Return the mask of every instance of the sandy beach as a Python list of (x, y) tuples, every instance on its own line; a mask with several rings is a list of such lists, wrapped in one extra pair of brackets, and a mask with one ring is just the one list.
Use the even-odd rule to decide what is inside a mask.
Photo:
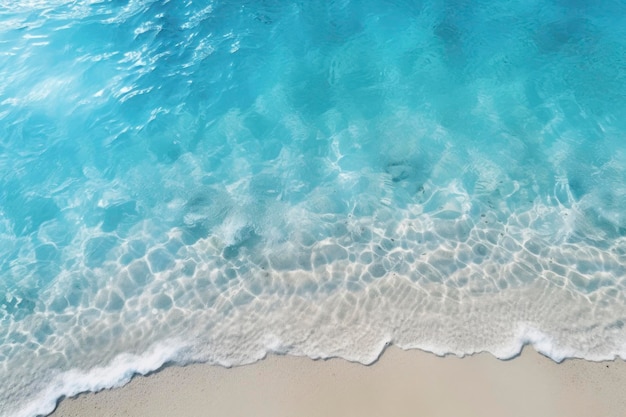
[(385, 352), (375, 364), (368, 366), (336, 359), (314, 361), (308, 358), (272, 355), (255, 364), (231, 368), (199, 364), (182, 367), (171, 366), (148, 376), (138, 376), (123, 388), (85, 394), (61, 402), (52, 416), (57, 417), (169, 416), (276, 417), (358, 416), (499, 417), (531, 416), (536, 417), (623, 417), (626, 413), (626, 362), (621, 360), (608, 362), (591, 362), (573, 359), (558, 364), (528, 348), (514, 360), (502, 361), (487, 353), (463, 358), (440, 357), (421, 351), (405, 351), (392, 347)]

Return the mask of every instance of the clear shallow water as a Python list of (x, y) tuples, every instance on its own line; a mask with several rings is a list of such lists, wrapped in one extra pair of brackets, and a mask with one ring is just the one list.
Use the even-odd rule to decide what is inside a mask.
[(136, 372), (146, 373), (168, 362), (206, 361), (224, 365), (246, 364), (272, 352), (373, 362), (387, 344), (460, 355), (486, 350), (501, 358), (513, 357), (525, 343), (558, 361), (569, 356), (596, 360), (626, 356), (626, 46), (626, 6), (617, 1), (591, 5), (575, 1), (508, 2), (446, 1), (227, 2), (75, 1), (0, 1), (0, 381), (0, 416), (29, 416), (51, 412), (58, 397), (123, 384)]

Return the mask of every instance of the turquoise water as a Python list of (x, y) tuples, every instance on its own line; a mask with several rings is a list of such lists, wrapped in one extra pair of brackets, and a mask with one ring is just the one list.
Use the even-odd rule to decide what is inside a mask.
[(0, 0), (0, 381), (0, 416), (30, 417), (51, 412), (58, 397), (125, 384), (134, 373), (146, 373), (168, 363), (206, 362), (228, 366), (256, 361), (271, 352), (318, 357), (336, 356), (371, 364), (388, 344), (458, 356), (486, 350), (500, 358), (514, 357), (525, 343), (558, 361), (572, 356), (595, 360), (626, 357), (626, 6), (620, 1), (402, 1), (126, 1)]

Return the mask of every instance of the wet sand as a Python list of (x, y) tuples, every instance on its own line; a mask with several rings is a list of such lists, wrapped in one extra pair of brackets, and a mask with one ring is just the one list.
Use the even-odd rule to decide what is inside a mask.
[(81, 395), (61, 402), (52, 417), (121, 417), (201, 416), (240, 417), (370, 417), (416, 417), (522, 417), (626, 417), (626, 362), (621, 360), (609, 362), (590, 362), (574, 359), (558, 364), (528, 348), (514, 360), (501, 361), (488, 354), (479, 354), (463, 358), (438, 356), (417, 350), (405, 351), (391, 347), (374, 365), (366, 366), (337, 359), (315, 361), (308, 358), (272, 355), (255, 364), (227, 369), (202, 363), (183, 367), (169, 367), (148, 376), (138, 376), (122, 388)]

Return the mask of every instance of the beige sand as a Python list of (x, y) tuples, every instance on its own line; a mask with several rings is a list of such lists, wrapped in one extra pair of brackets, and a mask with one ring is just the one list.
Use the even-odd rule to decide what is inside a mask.
[(207, 365), (168, 368), (147, 377), (138, 377), (125, 387), (62, 401), (53, 417), (104, 417), (111, 416), (190, 417), (203, 416), (236, 417), (335, 417), (401, 417), (405, 416), (444, 417), (517, 417), (626, 417), (626, 361), (595, 363), (578, 360), (570, 360), (557, 364), (527, 348), (519, 358), (501, 362), (487, 353), (464, 358), (449, 357), (443, 358), (420, 351), (403, 351), (391, 347), (373, 366), (365, 366), (338, 359), (315, 361), (305, 358), (272, 356), (256, 364), (228, 369)]

